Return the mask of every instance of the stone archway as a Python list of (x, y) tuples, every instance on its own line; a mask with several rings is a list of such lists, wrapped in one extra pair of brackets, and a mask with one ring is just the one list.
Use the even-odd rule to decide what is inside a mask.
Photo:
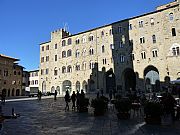
[(76, 83), (76, 91), (79, 91), (80, 93), (80, 82), (78, 80)]
[(9, 98), (10, 94), (10, 89), (8, 89), (8, 95), (7, 95)]
[(16, 91), (16, 96), (20, 96), (20, 90), (18, 88)]
[(68, 90), (70, 94), (72, 89), (72, 85), (71, 81), (67, 80), (65, 80), (64, 82), (63, 80), (62, 91), (64, 93)]
[(135, 91), (136, 89), (136, 75), (133, 69), (129, 68), (126, 68), (123, 73), (124, 81), (124, 86), (126, 91), (132, 91), (130, 90)]
[(58, 94), (60, 95), (61, 94), (60, 91), (60, 87), (58, 85), (56, 88)]
[(14, 96), (14, 91), (15, 91), (13, 87), (11, 95)]
[(114, 74), (112, 69), (109, 69), (106, 73), (106, 93), (109, 93), (110, 90), (115, 91), (116, 89), (116, 83), (115, 78), (115, 74)]
[[(160, 83), (159, 72), (157, 68), (151, 65), (147, 67), (146, 67), (144, 71), (145, 86), (146, 92), (156, 92), (160, 91)], [(147, 80), (148, 78), (148, 82), (147, 84)]]
[(55, 93), (55, 87), (53, 85), (51, 88), (51, 93)]
[(47, 82), (43, 81), (42, 86), (42, 93), (46, 93), (46, 83)]
[(88, 85), (86, 81), (84, 80), (82, 84), (83, 91), (84, 90), (87, 94), (87, 91)]

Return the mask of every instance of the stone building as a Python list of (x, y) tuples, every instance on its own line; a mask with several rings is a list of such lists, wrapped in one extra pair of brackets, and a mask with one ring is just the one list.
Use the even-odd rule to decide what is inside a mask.
[(32, 70), (34, 71), (29, 71), (30, 76), (29, 77), (29, 91), (32, 93), (37, 93), (39, 89), (39, 70)]
[(96, 28), (75, 34), (71, 34), (63, 29), (56, 30), (51, 33), (51, 40), (40, 44), (40, 61), (39, 88), (43, 93), (48, 91), (52, 92), (56, 89), (62, 96), (66, 90), (73, 91), (80, 90), (82, 89), (87, 92), (97, 92), (97, 90), (102, 90), (107, 93), (111, 90), (121, 92), (132, 90), (142, 90), (147, 92), (160, 90), (172, 80), (176, 79), (180, 77), (180, 54), (179, 50), (180, 46), (180, 16), (179, 1), (175, 1), (159, 7), (155, 11), (116, 22)]
[(27, 91), (26, 90), (29, 86), (29, 76), (30, 76), (28, 71), (23, 71), (23, 75), (22, 86), (22, 94), (23, 96), (27, 95)]
[(15, 58), (11, 58), (11, 57), (0, 54), (0, 94), (2, 94), (2, 92), (6, 93), (6, 95), (7, 97), (12, 96), (20, 96), (22, 93), (22, 77), (23, 67), (19, 65), (16, 63), (15, 62), (19, 61), (19, 60)]

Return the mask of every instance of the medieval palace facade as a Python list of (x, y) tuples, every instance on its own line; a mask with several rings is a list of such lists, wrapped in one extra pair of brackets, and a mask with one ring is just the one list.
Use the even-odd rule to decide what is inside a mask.
[(162, 87), (169, 83), (170, 80), (174, 80), (180, 77), (180, 11), (179, 0), (157, 7), (156, 11), (116, 22), (103, 26), (75, 34), (71, 34), (64, 29), (56, 30), (51, 33), (51, 40), (40, 44), (40, 56), (39, 79), (39, 89), (43, 92), (53, 92), (57, 90), (59, 94), (63, 95), (66, 90), (73, 91), (80, 90), (82, 89), (87, 92), (95, 92), (98, 90), (102, 90), (107, 93), (111, 90), (116, 90), (119, 92), (123, 92), (127, 90), (141, 90), (149, 92), (150, 91), (158, 91), (162, 89)]

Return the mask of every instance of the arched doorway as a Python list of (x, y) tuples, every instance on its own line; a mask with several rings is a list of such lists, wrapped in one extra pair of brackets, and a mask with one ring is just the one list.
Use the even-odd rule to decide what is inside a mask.
[(95, 84), (94, 80), (91, 79), (89, 85), (89, 90), (90, 92), (94, 92), (95, 90)]
[(112, 69), (109, 69), (106, 73), (106, 93), (109, 93), (110, 90), (115, 91), (116, 89), (116, 83), (115, 78), (115, 74), (114, 74)]
[(151, 65), (151, 66), (146, 67), (144, 71), (145, 86), (146, 92), (156, 92), (160, 91), (160, 85), (159, 72), (157, 68)]
[(86, 81), (84, 80), (82, 84), (83, 91), (84, 90), (87, 94), (87, 91), (88, 85)]
[(14, 96), (14, 87), (12, 90), (12, 94), (10, 95)]
[(18, 88), (16, 91), (16, 96), (19, 96), (20, 94), (20, 90)]
[(53, 85), (51, 88), (51, 93), (55, 93), (55, 87)]
[(76, 91), (79, 91), (80, 93), (80, 82), (78, 80), (76, 83)]
[(124, 78), (124, 82), (125, 90), (130, 91), (130, 90), (135, 91), (136, 89), (136, 75), (133, 69), (129, 68), (126, 68), (123, 73)]
[(58, 94), (60, 94), (60, 87), (58, 85), (56, 88)]
[(64, 94), (66, 90), (67, 91), (68, 89), (69, 93), (71, 93), (72, 85), (71, 81), (67, 80), (66, 79), (63, 83), (62, 87), (62, 91)]
[(8, 98), (10, 95), (10, 89), (8, 89)]
[(42, 93), (46, 93), (46, 83), (47, 82), (43, 81), (42, 86)]

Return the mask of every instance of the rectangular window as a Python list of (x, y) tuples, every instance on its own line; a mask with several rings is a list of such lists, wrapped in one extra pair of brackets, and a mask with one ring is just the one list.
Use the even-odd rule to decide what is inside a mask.
[(42, 46), (42, 51), (44, 51), (44, 46)]
[(176, 36), (176, 32), (175, 28), (172, 28), (172, 36)]
[(152, 37), (153, 43), (156, 43), (156, 36), (154, 34)]
[(139, 21), (139, 28), (142, 28), (143, 26), (143, 21)]
[(46, 62), (49, 61), (49, 56), (46, 56)]
[(57, 55), (55, 55), (55, 61), (57, 61)]
[(55, 44), (55, 49), (57, 49), (57, 44)]
[(122, 27), (119, 26), (118, 29), (118, 33), (122, 33)]
[(141, 54), (142, 59), (146, 59), (146, 54), (147, 53), (143, 52)]
[(49, 50), (49, 45), (47, 45), (46, 48), (46, 50)]
[(49, 69), (47, 67), (46, 72), (47, 75), (49, 73)]
[(145, 43), (145, 37), (141, 37), (140, 40), (141, 45), (143, 43)]
[(132, 24), (129, 24), (129, 30), (132, 30)]
[(153, 56), (154, 57), (158, 57), (157, 50), (153, 50), (152, 52)]
[(41, 57), (41, 63), (45, 62), (44, 61), (44, 57)]
[(132, 46), (133, 46), (133, 39), (129, 40), (129, 45)]
[(45, 70), (41, 69), (41, 75), (45, 74), (42, 72)]
[(150, 19), (151, 25), (154, 25), (154, 19), (152, 18)]

